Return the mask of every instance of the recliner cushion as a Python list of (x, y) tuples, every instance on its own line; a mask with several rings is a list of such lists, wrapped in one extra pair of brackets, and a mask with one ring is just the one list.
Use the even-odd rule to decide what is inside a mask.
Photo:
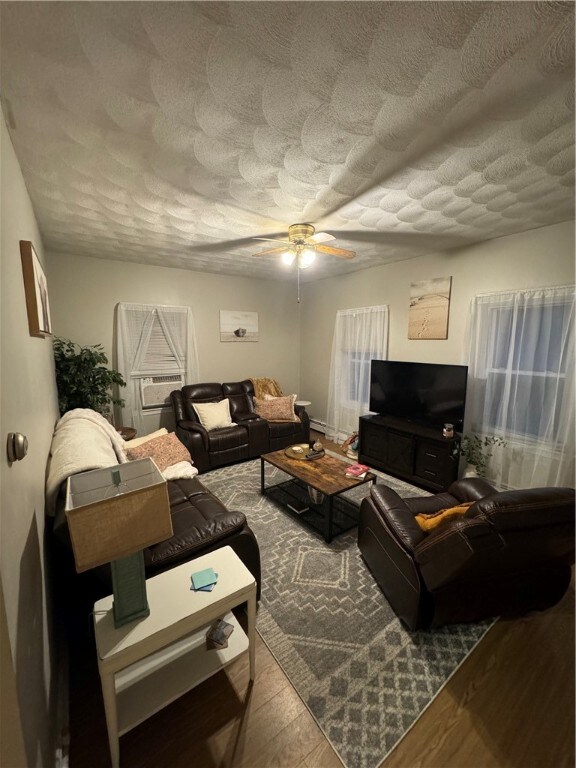
[(209, 452), (218, 452), (237, 448), (248, 445), (248, 431), (246, 427), (233, 424), (228, 427), (214, 430), (208, 433), (208, 448)]
[(161, 567), (169, 563), (187, 560), (195, 551), (204, 549), (208, 546), (242, 529), (247, 524), (244, 513), (230, 511), (195, 478), (168, 482), (168, 489), (174, 535), (169, 539), (147, 548), (144, 552), (146, 565)]

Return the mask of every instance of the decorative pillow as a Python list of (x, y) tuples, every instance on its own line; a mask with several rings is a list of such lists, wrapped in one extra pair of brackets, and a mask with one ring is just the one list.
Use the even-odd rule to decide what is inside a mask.
[(422, 530), (427, 531), (433, 530), (443, 522), (452, 518), (465, 515), (471, 505), (476, 502), (467, 502), (453, 507), (444, 509), (434, 513), (426, 514), (419, 514), (415, 516), (416, 521)]
[(297, 398), (296, 394), (292, 395), (288, 395), (284, 396), (285, 395), (276, 396), (268, 394), (264, 394), (262, 399), (267, 400), (274, 400), (278, 398), (279, 397), (293, 397), (295, 402)]
[(183, 461), (192, 462), (191, 456), (188, 450), (178, 438), (175, 433), (168, 433), (154, 438), (138, 446), (127, 450), (128, 457), (132, 460), (145, 458), (149, 457), (153, 459), (161, 472), (170, 466)]
[(162, 428), (153, 432), (138, 438), (133, 439), (125, 442), (124, 446), (126, 450), (134, 448), (147, 442), (157, 437), (168, 434), (168, 430), (166, 428)]
[(296, 422), (300, 421), (294, 411), (294, 405), (297, 395), (288, 395), (290, 396), (277, 397), (269, 399), (261, 399), (254, 397), (254, 409), (257, 414), (268, 421), (283, 422)]
[(193, 404), (194, 409), (203, 427), (209, 431), (219, 428), (227, 427), (233, 425), (230, 414), (230, 407), (229, 400), (226, 398), (221, 401), (215, 403)]

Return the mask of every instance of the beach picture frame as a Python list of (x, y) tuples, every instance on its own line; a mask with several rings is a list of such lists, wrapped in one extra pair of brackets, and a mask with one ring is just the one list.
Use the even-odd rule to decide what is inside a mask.
[(423, 340), (444, 340), (448, 338), (448, 324), (452, 277), (440, 277), (411, 283), (408, 328), (408, 339)]

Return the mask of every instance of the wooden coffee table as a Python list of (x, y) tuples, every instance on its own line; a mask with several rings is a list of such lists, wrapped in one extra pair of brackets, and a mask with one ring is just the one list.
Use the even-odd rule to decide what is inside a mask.
[[(333, 538), (358, 524), (359, 504), (342, 496), (343, 493), (365, 483), (375, 483), (377, 478), (373, 473), (367, 473), (364, 478), (349, 478), (345, 475), (347, 467), (351, 465), (327, 455), (313, 460), (290, 458), (283, 450), (261, 455), (261, 493), (267, 495), (277, 501), (291, 513), (308, 524), (323, 535), (326, 542), (330, 542)], [(291, 476), (290, 480), (266, 487), (265, 476), (266, 463), (272, 465)]]

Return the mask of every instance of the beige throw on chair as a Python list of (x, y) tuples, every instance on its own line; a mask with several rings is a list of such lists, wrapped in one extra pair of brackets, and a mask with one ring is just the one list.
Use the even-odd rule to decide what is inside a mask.
[(271, 378), (261, 377), (259, 378), (252, 378), (249, 380), (253, 383), (255, 397), (263, 400), (265, 395), (270, 395), (274, 397), (279, 397), (284, 395), (277, 381)]

